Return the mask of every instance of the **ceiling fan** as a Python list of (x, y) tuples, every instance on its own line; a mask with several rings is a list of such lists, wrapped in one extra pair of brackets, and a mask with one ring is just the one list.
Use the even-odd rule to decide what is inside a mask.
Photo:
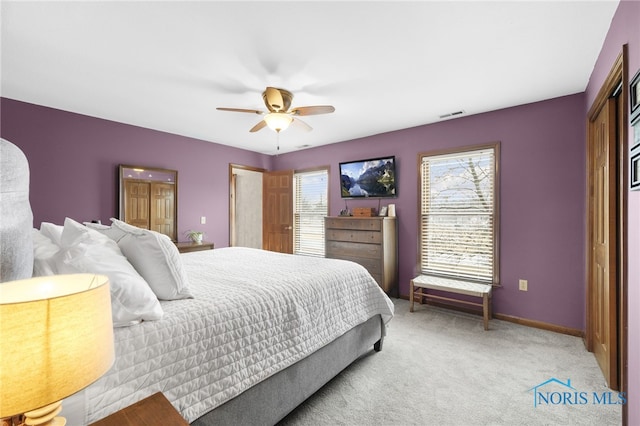
[(272, 87), (267, 87), (262, 94), (263, 99), (268, 111), (234, 108), (218, 107), (217, 110), (225, 111), (251, 113), (261, 115), (265, 115), (264, 119), (251, 128), (249, 132), (256, 132), (267, 126), (278, 133), (288, 128), (292, 123), (308, 131), (313, 130), (310, 126), (296, 117), (303, 116), (331, 113), (335, 111), (335, 107), (328, 105), (296, 107), (290, 110), (293, 95), (291, 92), (284, 89)]

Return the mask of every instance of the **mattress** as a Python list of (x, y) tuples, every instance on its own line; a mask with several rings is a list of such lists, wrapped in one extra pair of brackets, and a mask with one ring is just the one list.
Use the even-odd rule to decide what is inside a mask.
[(84, 405), (84, 424), (91, 423), (158, 391), (163, 392), (181, 414), (190, 422), (281, 370), (304, 358), (375, 315), (380, 315), (385, 323), (393, 317), (393, 304), (363, 267), (348, 261), (296, 256), (245, 248), (223, 248), (182, 254), (193, 298), (161, 302), (165, 314), (163, 319), (115, 329), (116, 361), (108, 373), (75, 397), (74, 406)]

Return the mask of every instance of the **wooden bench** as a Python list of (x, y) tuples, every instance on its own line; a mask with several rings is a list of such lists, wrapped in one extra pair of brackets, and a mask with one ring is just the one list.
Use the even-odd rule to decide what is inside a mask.
[[(414, 312), (414, 300), (417, 299), (420, 304), (426, 299), (442, 300), (481, 307), (483, 312), (484, 325), (484, 329), (488, 331), (488, 322), (491, 317), (491, 297), (492, 285), (432, 276), (420, 275), (410, 281), (410, 312)], [(426, 293), (427, 289), (477, 297), (482, 299), (481, 303), (447, 297)]]

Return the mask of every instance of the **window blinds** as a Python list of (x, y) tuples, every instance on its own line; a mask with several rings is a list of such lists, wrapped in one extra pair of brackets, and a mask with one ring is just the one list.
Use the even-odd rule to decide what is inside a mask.
[(324, 233), (324, 218), (328, 213), (328, 170), (324, 169), (294, 174), (294, 190), (295, 194), (294, 209), (294, 254), (324, 257), (325, 248)]
[(494, 280), (496, 247), (495, 240), (496, 231), (495, 214), (496, 210), (495, 185), (495, 148), (421, 157), (421, 218), (420, 231), (421, 267), (422, 273), (448, 276), (490, 283)]

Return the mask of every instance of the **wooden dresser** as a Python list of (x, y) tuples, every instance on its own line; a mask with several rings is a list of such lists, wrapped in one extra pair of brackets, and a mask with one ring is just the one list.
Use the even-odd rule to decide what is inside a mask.
[(353, 261), (364, 266), (387, 294), (393, 296), (398, 296), (398, 266), (397, 243), (397, 226), (396, 217), (325, 217), (325, 257), (330, 258), (349, 260)]

